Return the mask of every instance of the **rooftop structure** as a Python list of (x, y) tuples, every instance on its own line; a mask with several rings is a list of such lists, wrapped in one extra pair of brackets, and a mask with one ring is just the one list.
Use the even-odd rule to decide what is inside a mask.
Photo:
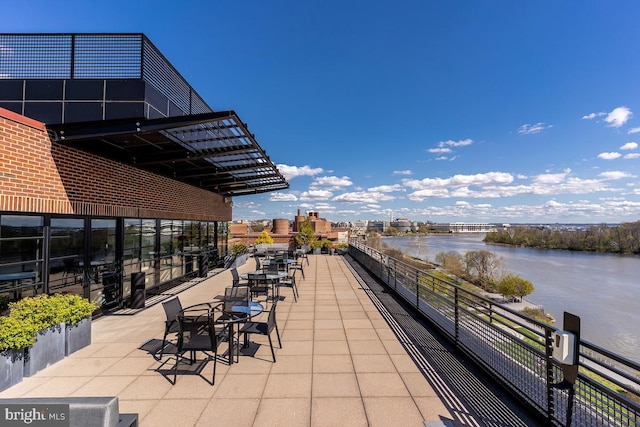
[(0, 44), (3, 48), (3, 58), (0, 62), (0, 106), (46, 124), (54, 142), (68, 145), (160, 174), (210, 191), (229, 196), (269, 192), (288, 188), (288, 184), (234, 110), (214, 112), (144, 34), (0, 34)]
[[(104, 312), (132, 305), (138, 294), (156, 292), (218, 267), (228, 252), (228, 223), (232, 217), (233, 197), (285, 189), (289, 184), (235, 111), (214, 111), (149, 40), (144, 34), (0, 34), (0, 218), (0, 238), (3, 248), (0, 252), (0, 297), (15, 300), (30, 295), (59, 292), (79, 294), (99, 304)], [(142, 286), (135, 286), (134, 275), (143, 275)]]

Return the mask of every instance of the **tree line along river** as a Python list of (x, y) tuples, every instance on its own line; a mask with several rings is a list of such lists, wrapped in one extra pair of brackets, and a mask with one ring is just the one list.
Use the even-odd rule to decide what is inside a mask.
[(640, 361), (640, 256), (547, 250), (484, 244), (484, 233), (396, 237), (384, 238), (384, 242), (393, 248), (399, 249), (412, 256), (433, 261), (438, 253), (453, 251), (463, 254), (467, 251), (488, 250), (501, 257), (503, 270), (519, 275), (535, 284), (535, 292), (524, 298), (533, 303), (542, 305), (545, 311), (552, 314), (556, 320), (556, 327), (562, 328), (563, 313), (566, 311), (581, 317), (581, 335), (583, 339), (638, 362)]

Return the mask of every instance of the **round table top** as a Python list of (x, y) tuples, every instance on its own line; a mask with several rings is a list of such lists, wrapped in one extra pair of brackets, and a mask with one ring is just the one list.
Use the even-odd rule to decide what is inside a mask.
[(248, 279), (249, 275), (266, 275), (266, 278), (270, 280), (276, 279), (283, 278), (288, 276), (288, 273), (283, 271), (277, 271), (279, 272), (274, 271), (264, 270), (258, 270), (246, 273), (245, 273), (239, 276), (243, 279)]
[(273, 262), (281, 264), (292, 264), (297, 263), (297, 260), (293, 259), (274, 260), (272, 259), (266, 259), (262, 261), (263, 265), (269, 265)]
[(230, 311), (225, 313), (216, 320), (217, 323), (227, 324), (232, 323), (244, 322), (260, 314), (265, 310), (261, 303), (254, 302), (250, 302), (246, 303), (239, 303), (232, 306)]

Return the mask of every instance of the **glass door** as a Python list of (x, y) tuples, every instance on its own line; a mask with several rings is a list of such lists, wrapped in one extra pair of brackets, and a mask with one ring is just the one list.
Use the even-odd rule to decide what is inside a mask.
[(113, 308), (119, 305), (121, 301), (122, 274), (118, 266), (116, 255), (116, 219), (90, 219), (89, 259), (84, 261), (82, 266), (90, 291), (90, 300), (107, 309)]

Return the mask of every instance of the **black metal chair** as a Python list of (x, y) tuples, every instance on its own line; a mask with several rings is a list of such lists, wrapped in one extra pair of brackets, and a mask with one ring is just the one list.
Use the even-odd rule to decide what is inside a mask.
[(231, 269), (232, 279), (232, 285), (235, 286), (247, 286), (249, 282), (241, 282), (240, 276), (238, 272), (236, 267), (232, 267)]
[(269, 311), (268, 317), (266, 322), (260, 322), (250, 321), (246, 323), (240, 328), (239, 332), (244, 334), (244, 338), (245, 346), (248, 345), (248, 335), (252, 334), (267, 335), (274, 363), (276, 362), (275, 353), (271, 336), (272, 331), (275, 329), (278, 340), (279, 348), (282, 348), (282, 346), (278, 328), (276, 318), (276, 312), (277, 300), (273, 302)]
[(297, 302), (298, 297), (298, 293), (297, 288), (295, 275), (297, 270), (294, 269), (288, 276), (282, 277), (279, 281), (275, 283), (275, 287), (277, 291), (275, 300), (280, 300), (280, 288), (291, 288), (294, 298), (294, 302)]
[(222, 312), (230, 312), (233, 305), (240, 303), (247, 303), (250, 299), (250, 287), (245, 285), (246, 286), (234, 286), (225, 288), (225, 293), (223, 299)]
[(248, 276), (248, 285), (252, 299), (254, 297), (265, 296), (268, 300), (269, 296), (269, 292), (271, 288), (271, 284), (267, 278), (267, 273), (251, 274), (251, 272)]
[[(288, 268), (289, 271), (293, 270), (297, 270), (301, 272), (303, 280), (305, 279), (305, 275), (303, 266), (302, 259), (300, 255), (296, 253), (294, 253), (292, 260), (294, 261), (289, 263)], [(308, 262), (308, 257), (307, 260)]]
[[(301, 245), (301, 250), (299, 256), (300, 259), (306, 259), (307, 266), (309, 265), (309, 261), (308, 254), (311, 250), (311, 249), (310, 245), (303, 245), (302, 247)], [(303, 262), (301, 261), (300, 261), (301, 263)]]
[(176, 383), (178, 368), (181, 358), (183, 358), (185, 353), (190, 352), (189, 362), (192, 364), (196, 362), (196, 358), (195, 353), (199, 351), (207, 355), (207, 362), (213, 357), (214, 364), (211, 385), (215, 385), (215, 380), (217, 361), (218, 333), (213, 313), (213, 311), (203, 314), (191, 314), (187, 311), (182, 313), (177, 316), (177, 322), (179, 326), (178, 340), (175, 353), (176, 357), (176, 363), (174, 369), (174, 379), (173, 384)]
[(167, 338), (168, 334), (173, 333), (179, 333), (179, 327), (177, 321), (177, 316), (182, 312), (183, 308), (178, 296), (171, 299), (162, 303), (166, 318), (165, 321), (165, 329), (162, 344), (160, 351), (160, 355), (158, 357), (158, 361), (162, 358), (165, 348), (167, 344)]

